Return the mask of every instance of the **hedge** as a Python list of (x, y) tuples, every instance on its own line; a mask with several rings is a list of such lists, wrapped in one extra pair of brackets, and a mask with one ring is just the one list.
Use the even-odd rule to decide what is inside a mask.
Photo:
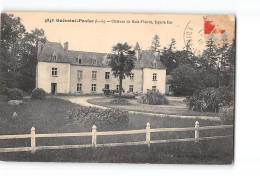
[(23, 98), (23, 94), (22, 90), (21, 90), (17, 88), (11, 88), (13, 89), (8, 89), (7, 94), (8, 101), (9, 100), (22, 100)]
[(143, 104), (158, 105), (165, 105), (169, 104), (169, 102), (165, 95), (162, 94), (158, 91), (148, 91), (147, 94), (145, 94), (138, 99), (138, 102)]
[(119, 127), (124, 127), (128, 125), (129, 121), (129, 116), (128, 111), (123, 110), (119, 109), (104, 109), (93, 107), (77, 107), (68, 111), (66, 117), (67, 123), (76, 123), (81, 125), (86, 124), (93, 126), (91, 125), (96, 125), (98, 129), (113, 129)]
[(114, 98), (122, 98), (131, 99), (135, 99), (136, 95), (133, 93), (123, 93), (120, 95), (116, 93), (116, 94), (113, 95)]
[(230, 87), (223, 87), (219, 88), (209, 87), (211, 88), (207, 88), (195, 91), (193, 95), (194, 96), (187, 97), (185, 101), (187, 102), (187, 106), (188, 106), (190, 110), (198, 111), (217, 112), (218, 112), (221, 107), (225, 106), (229, 106), (233, 105), (233, 99), (234, 93), (232, 88)]
[(221, 107), (218, 114), (219, 114), (220, 120), (221, 118), (221, 123), (225, 125), (233, 125), (234, 123), (234, 108), (230, 106), (223, 106), (225, 107)]
[(113, 104), (130, 104), (128, 100), (124, 98), (115, 98), (117, 99), (112, 99), (110, 102)]

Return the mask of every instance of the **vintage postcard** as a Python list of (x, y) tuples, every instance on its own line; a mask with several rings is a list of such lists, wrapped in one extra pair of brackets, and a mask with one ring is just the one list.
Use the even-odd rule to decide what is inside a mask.
[(235, 47), (235, 16), (229, 15), (189, 15), (155, 14), (92, 13), (18, 12), (1, 12), (0, 107), (0, 161), (74, 162), (121, 163), (193, 164), (232, 164), (234, 157), (234, 133)]

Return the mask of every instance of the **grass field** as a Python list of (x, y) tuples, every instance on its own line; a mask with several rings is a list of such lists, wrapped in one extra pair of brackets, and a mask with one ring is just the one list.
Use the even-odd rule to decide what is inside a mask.
[(169, 105), (156, 105), (142, 104), (137, 101), (137, 99), (128, 99), (129, 103), (127, 104), (112, 104), (111, 101), (114, 98), (108, 97), (104, 97), (100, 98), (90, 99), (87, 101), (92, 104), (108, 107), (118, 108), (128, 110), (142, 112), (146, 112), (153, 113), (174, 115), (191, 116), (212, 116), (214, 117), (219, 115), (216, 113), (206, 112), (202, 112), (190, 111), (183, 100), (186, 98), (182, 97), (166, 97), (169, 101)]
[[(224, 164), (231, 163), (233, 158), (233, 139), (224, 139), (220, 140), (204, 141), (198, 143), (190, 142), (159, 144), (151, 145), (150, 149), (145, 146), (131, 146), (107, 148), (87, 149), (54, 150), (38, 151), (33, 155), (29, 152), (7, 153), (0, 153), (0, 160), (36, 161), (53, 161), (76, 162), (113, 162), (164, 163), (193, 163)], [(38, 100), (23, 99), (24, 103), (17, 107), (13, 107), (7, 104), (7, 101), (2, 97), (0, 103), (0, 135), (11, 134), (29, 134), (32, 126), (36, 127), (36, 133), (50, 133), (85, 132), (91, 131), (92, 124), (66, 124), (66, 113), (68, 110), (78, 106), (67, 101), (54, 98), (48, 98), (42, 101)], [(144, 129), (147, 122), (151, 122), (151, 128), (182, 127), (194, 127), (195, 119), (162, 118), (130, 114), (129, 117), (130, 121), (128, 127), (123, 127), (116, 129), (108, 129), (111, 130), (125, 130)], [(91, 137), (66, 137), (64, 138), (44, 138), (37, 140), (37, 145), (55, 145), (91, 143)], [(145, 140), (145, 134), (129, 135), (107, 136), (98, 137), (97, 143), (117, 142), (136, 141)], [(174, 133), (165, 132), (152, 134), (151, 140), (160, 139), (175, 138), (194, 137), (194, 132), (178, 132)], [(13, 140), (0, 140), (0, 147), (7, 147), (30, 146), (30, 139), (17, 139)], [(218, 130), (201, 132), (201, 136), (223, 135), (228, 133), (232, 133), (232, 129), (228, 131)], [(218, 125), (218, 122), (207, 120), (200, 120), (200, 126), (213, 125)], [(11, 117), (14, 110), (18, 115), (18, 119), (12, 119)]]

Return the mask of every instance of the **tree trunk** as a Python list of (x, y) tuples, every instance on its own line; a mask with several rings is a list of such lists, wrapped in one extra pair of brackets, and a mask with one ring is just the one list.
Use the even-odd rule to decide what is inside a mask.
[(217, 77), (218, 81), (217, 79), (218, 82), (218, 88), (220, 88), (220, 68), (218, 66), (217, 75), (218, 79)]
[(121, 95), (122, 89), (122, 82), (123, 76), (120, 72), (119, 79), (119, 95)]

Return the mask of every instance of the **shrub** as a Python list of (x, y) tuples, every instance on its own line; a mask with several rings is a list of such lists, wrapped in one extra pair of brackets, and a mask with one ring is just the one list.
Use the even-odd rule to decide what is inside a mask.
[(225, 107), (221, 107), (219, 111), (219, 116), (221, 120), (222, 125), (223, 124), (232, 125), (234, 122), (234, 108), (229, 106), (223, 106)]
[(172, 86), (173, 91), (175, 95), (179, 96), (183, 96), (192, 95), (196, 89), (198, 89), (200, 85), (201, 81), (198, 71), (188, 64), (182, 64), (178, 66), (174, 69), (173, 70), (171, 74), (171, 78), (169, 81)]
[(112, 95), (115, 97), (113, 98), (122, 98), (131, 99), (135, 99), (136, 95), (133, 93), (122, 93), (121, 95), (117, 94)]
[(221, 106), (231, 106), (233, 103), (233, 92), (232, 88), (228, 87), (214, 88), (210, 87), (212, 88), (207, 88), (195, 91), (193, 95), (194, 96), (187, 97), (185, 101), (187, 102), (187, 106), (192, 110), (197, 111), (199, 111), (218, 112)]
[(129, 101), (127, 99), (121, 98), (115, 98), (117, 99), (112, 99), (110, 102), (113, 104), (129, 104)]
[(73, 109), (68, 111), (66, 116), (67, 122), (68, 123), (88, 124), (92, 126), (92, 125), (96, 125), (98, 129), (111, 129), (119, 127), (124, 127), (128, 125), (129, 121), (128, 111), (126, 111), (118, 109), (102, 109), (94, 107), (77, 107)]
[(145, 94), (138, 99), (138, 102), (143, 104), (158, 105), (165, 105), (169, 104), (169, 102), (165, 95), (162, 94), (158, 91), (148, 91), (147, 94)]
[(15, 88), (11, 88), (13, 89), (9, 89), (7, 93), (7, 96), (8, 100), (22, 100), (23, 98), (23, 94), (22, 90)]
[(33, 89), (31, 96), (31, 99), (38, 99), (42, 100), (45, 99), (46, 95), (46, 92), (41, 88), (37, 88)]

